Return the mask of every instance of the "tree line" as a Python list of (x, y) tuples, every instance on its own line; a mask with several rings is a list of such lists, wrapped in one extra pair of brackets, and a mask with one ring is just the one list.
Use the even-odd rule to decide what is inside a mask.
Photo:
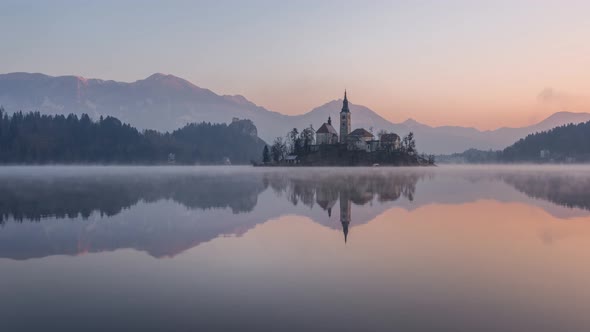
[(10, 115), (0, 106), (0, 163), (27, 163), (34, 164), (57, 163), (116, 163), (149, 164), (165, 163), (172, 158), (176, 163), (187, 164), (201, 163), (208, 164), (222, 163), (227, 157), (232, 163), (244, 164), (259, 158), (260, 151), (265, 144), (256, 134), (256, 128), (250, 120), (238, 120), (229, 124), (193, 123), (171, 132), (162, 133), (154, 130), (141, 131), (110, 116), (94, 121), (86, 113), (79, 117), (74, 114), (66, 115), (43, 115), (38, 112), (23, 113), (19, 112)]
[(451, 162), (482, 163), (502, 163), (525, 162), (541, 163), (544, 162), (586, 162), (590, 161), (590, 121), (585, 123), (563, 125), (546, 131), (530, 134), (502, 150), (495, 150), (483, 151), (474, 149), (470, 149), (462, 153), (458, 153), (446, 156), (439, 156), (439, 160)]
[(310, 151), (311, 146), (315, 144), (315, 138), (316, 132), (312, 125), (300, 131), (296, 128), (294, 128), (287, 133), (285, 137), (278, 137), (275, 139), (270, 147), (266, 146), (263, 148), (262, 159), (264, 163), (283, 161), (287, 155), (292, 154), (296, 155)]
[(545, 161), (566, 162), (570, 161), (583, 162), (590, 161), (590, 121), (585, 123), (563, 125), (547, 131), (531, 134), (508, 147), (504, 149), (501, 155), (503, 161), (509, 162), (522, 161)]

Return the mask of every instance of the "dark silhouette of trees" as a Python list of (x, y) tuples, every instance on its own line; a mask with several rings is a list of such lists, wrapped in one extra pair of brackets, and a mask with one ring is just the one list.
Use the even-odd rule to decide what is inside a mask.
[(315, 144), (315, 131), (312, 126), (311, 124), (310, 126), (302, 130), (300, 134), (300, 139), (302, 146), (303, 144), (303, 149), (305, 152), (309, 152), (311, 147), (311, 145)]
[[(557, 162), (568, 161), (574, 161), (581, 162), (590, 160), (590, 126), (590, 122), (564, 125), (552, 129), (548, 131), (531, 134), (508, 147), (502, 152), (502, 160), (509, 162), (521, 161), (536, 162), (553, 161)], [(544, 151), (543, 155), (540, 151)]]
[(277, 137), (271, 147), (271, 152), (272, 158), (274, 162), (279, 162), (284, 159), (287, 153), (287, 147), (285, 143), (282, 138), (283, 137)]
[(289, 151), (289, 153), (297, 153), (300, 144), (299, 139), (299, 133), (297, 129), (298, 128), (293, 128), (292, 130), (287, 133), (287, 143)]
[(162, 133), (151, 130), (141, 132), (111, 116), (94, 121), (86, 114), (80, 115), (43, 115), (38, 112), (27, 113), (17, 112), (10, 116), (0, 107), (0, 163), (7, 163), (161, 163), (166, 162), (169, 153), (175, 153), (177, 163), (187, 164), (200, 163), (221, 163), (226, 156), (233, 163), (246, 163), (259, 158), (260, 151), (265, 144), (256, 134), (256, 128), (250, 120), (237, 120), (230, 124), (192, 123), (171, 133)]
[(402, 150), (403, 151), (411, 155), (415, 155), (417, 153), (416, 146), (416, 145), (413, 132), (410, 132), (409, 134), (403, 137), (401, 146)]
[(270, 153), (269, 149), (267, 145), (265, 145), (263, 150), (263, 154), (262, 161), (265, 163), (269, 163), (271, 160)]
[(549, 130), (528, 135), (503, 150), (495, 150), (483, 151), (474, 149), (470, 149), (463, 152), (445, 156), (440, 156), (441, 160), (449, 162), (482, 163), (500, 163), (531, 162), (535, 163), (552, 162), (586, 162), (590, 161), (590, 121), (585, 123), (563, 125)]

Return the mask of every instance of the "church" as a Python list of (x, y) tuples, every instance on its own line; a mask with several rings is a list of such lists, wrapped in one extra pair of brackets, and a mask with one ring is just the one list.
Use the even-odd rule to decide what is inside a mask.
[(329, 117), (327, 122), (322, 124), (320, 128), (316, 131), (316, 143), (318, 146), (325, 145), (346, 145), (347, 150), (351, 150), (372, 152), (380, 150), (391, 151), (399, 150), (401, 142), (400, 138), (397, 134), (391, 133), (381, 135), (380, 140), (375, 138), (374, 134), (363, 128), (358, 128), (351, 131), (352, 118), (346, 91), (344, 93), (343, 105), (339, 115), (340, 124), (339, 129), (339, 134), (332, 125), (331, 117)]

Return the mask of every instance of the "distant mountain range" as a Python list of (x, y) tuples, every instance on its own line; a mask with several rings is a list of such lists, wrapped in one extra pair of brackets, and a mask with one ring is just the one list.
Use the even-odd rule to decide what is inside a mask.
[[(269, 143), (277, 136), (283, 136), (294, 127), (301, 129), (312, 124), (316, 129), (331, 116), (337, 122), (342, 100), (333, 100), (302, 115), (290, 116), (268, 110), (253, 103), (242, 96), (219, 95), (172, 75), (154, 74), (145, 79), (130, 83), (118, 82), (110, 80), (88, 79), (77, 76), (61, 76), (55, 77), (37, 73), (10, 73), (0, 75), (0, 104), (8, 111), (37, 111), (50, 114), (86, 113), (97, 119), (101, 115), (111, 115), (142, 129), (173, 130), (192, 122), (230, 123), (234, 117), (254, 120), (260, 137)], [(404, 135), (411, 131), (415, 133), (418, 151), (437, 154), (448, 154), (474, 148), (483, 150), (504, 148), (531, 133), (546, 130), (564, 124), (590, 121), (590, 113), (579, 113), (559, 112), (534, 125), (520, 128), (504, 128), (488, 131), (482, 131), (469, 127), (450, 126), (432, 127), (410, 119), (401, 123), (391, 123), (367, 107), (351, 104), (353, 128), (373, 128), (375, 133), (382, 128)]]

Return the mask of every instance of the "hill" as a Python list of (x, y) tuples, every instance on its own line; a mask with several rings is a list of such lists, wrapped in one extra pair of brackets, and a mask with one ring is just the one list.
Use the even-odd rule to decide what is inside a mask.
[(590, 121), (584, 123), (563, 125), (547, 130), (531, 134), (509, 146), (502, 150), (485, 150), (469, 149), (461, 153), (456, 153), (448, 155), (442, 155), (436, 156), (436, 161), (440, 163), (473, 163), (478, 164), (501, 163), (521, 163), (525, 162), (532, 163), (563, 163), (586, 162), (590, 162), (590, 145), (586, 144), (590, 141)]
[(25, 114), (18, 112), (10, 116), (0, 108), (0, 163), (19, 163), (34, 164), (57, 163), (96, 163), (159, 164), (171, 161), (183, 164), (217, 164), (225, 162), (228, 157), (232, 163), (245, 164), (258, 159), (265, 144), (257, 135), (256, 126), (249, 120), (237, 120), (228, 125), (204, 123), (187, 125), (170, 133), (162, 133), (151, 130), (141, 132), (113, 117), (108, 117), (93, 121), (86, 113), (79, 117), (73, 114), (67, 116), (59, 115), (42, 115), (38, 112)]
[[(307, 127), (311, 124), (317, 129), (329, 116), (336, 117), (342, 104), (342, 100), (333, 100), (304, 114), (291, 116), (270, 111), (239, 95), (218, 95), (210, 90), (199, 87), (186, 80), (172, 75), (154, 74), (144, 79), (129, 83), (97, 79), (89, 79), (77, 76), (51, 76), (35, 73), (0, 74), (0, 102), (9, 112), (22, 111), (38, 111), (44, 114), (88, 114), (95, 120), (102, 116), (113, 116), (140, 129), (153, 129), (161, 131), (171, 131), (192, 122), (228, 123), (234, 117), (250, 119), (258, 126), (260, 137), (270, 143), (276, 137), (285, 135), (290, 129)], [(353, 128), (374, 128), (375, 132), (381, 129), (397, 132), (401, 137), (412, 131), (416, 134), (418, 149), (426, 153), (446, 154), (463, 151), (470, 148), (483, 150), (504, 148), (529, 134), (566, 124), (590, 121), (590, 113), (557, 113), (535, 125), (518, 128), (504, 128), (488, 131), (481, 131), (471, 127), (449, 126), (432, 127), (410, 119), (400, 123), (392, 123), (365, 106), (350, 104), (352, 114)]]
[(506, 162), (590, 162), (590, 128), (590, 121), (585, 123), (564, 125), (542, 132), (529, 135), (503, 150), (502, 156), (502, 160)]

